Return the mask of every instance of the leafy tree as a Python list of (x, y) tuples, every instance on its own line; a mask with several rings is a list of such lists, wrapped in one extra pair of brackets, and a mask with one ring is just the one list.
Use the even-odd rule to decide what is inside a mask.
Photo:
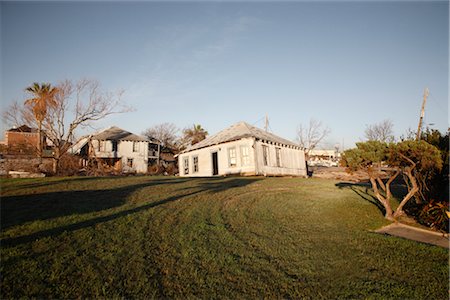
[[(427, 128), (421, 135), (421, 139), (436, 147), (440, 150), (443, 165), (442, 170), (429, 174), (429, 178), (420, 180), (419, 183), (421, 190), (420, 196), (423, 201), (427, 202), (434, 200), (441, 202), (448, 202), (449, 198), (449, 145), (450, 147), (449, 139), (450, 129), (443, 135), (439, 130)], [(428, 186), (423, 186), (424, 180), (428, 180), (429, 184)]]
[(408, 193), (401, 201), (395, 213), (395, 217), (404, 214), (403, 207), (408, 201), (420, 191), (419, 182), (421, 178), (429, 178), (429, 174), (442, 170), (442, 161), (440, 151), (434, 146), (424, 141), (413, 141), (409, 140), (393, 144), (389, 148), (389, 157), (387, 163), (391, 166), (399, 169), (404, 176), (404, 180), (408, 188)]
[[(388, 144), (378, 141), (369, 141), (367, 142), (361, 142), (356, 144), (357, 148), (346, 150), (343, 154), (341, 161), (341, 164), (351, 172), (361, 170), (367, 172), (371, 184), (375, 195), (378, 200), (383, 206), (385, 210), (385, 218), (393, 221), (393, 211), (390, 202), (391, 195), (390, 186), (391, 182), (399, 175), (396, 169), (385, 184), (382, 180), (382, 163), (387, 160), (388, 150)], [(383, 190), (385, 194), (382, 193)]]
[(25, 101), (25, 105), (30, 107), (35, 118), (37, 122), (38, 128), (38, 138), (39, 142), (38, 149), (38, 154), (41, 161), (42, 161), (42, 150), (43, 146), (42, 131), (42, 124), (47, 114), (48, 109), (57, 105), (57, 100), (56, 102), (55, 96), (58, 91), (56, 87), (52, 87), (50, 83), (33, 83), (33, 85), (24, 90), (29, 93), (34, 97)]
[(183, 138), (182, 138), (184, 146), (194, 145), (195, 144), (205, 139), (208, 134), (208, 132), (199, 124), (194, 124), (193, 127), (183, 129)]
[(389, 143), (394, 141), (393, 126), (393, 124), (391, 120), (386, 119), (379, 123), (367, 126), (366, 125), (365, 136), (366, 140), (371, 141), (377, 141)]
[[(395, 144), (394, 143), (388, 144), (378, 141), (369, 141), (367, 142), (357, 143), (357, 148), (346, 150), (343, 155), (341, 162), (343, 166), (347, 167), (348, 171), (364, 170), (369, 175), (369, 179), (376, 197), (385, 209), (385, 218), (392, 220), (396, 217), (404, 214), (403, 207), (419, 190), (417, 182), (419, 174), (435, 170), (439, 170), (442, 166), (442, 162), (439, 150), (435, 147), (423, 141), (405, 141)], [(390, 188), (391, 184), (399, 174), (403, 174), (408, 188), (408, 193), (404, 196), (395, 212), (391, 208), (390, 201), (392, 194)], [(382, 171), (386, 172), (388, 179), (385, 184), (382, 179)]]

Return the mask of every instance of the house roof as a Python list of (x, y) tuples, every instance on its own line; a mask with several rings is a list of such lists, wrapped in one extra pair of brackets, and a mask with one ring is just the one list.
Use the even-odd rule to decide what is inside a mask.
[(82, 137), (70, 150), (71, 153), (79, 153), (82, 147), (86, 145), (90, 139), (95, 140), (104, 140), (127, 141), (138, 141), (151, 142), (148, 138), (131, 133), (118, 127), (113, 126), (88, 136)]
[(19, 127), (14, 127), (8, 130), (8, 132), (21, 132), (34, 133), (38, 131), (38, 129), (34, 128), (30, 128), (30, 127), (26, 125), (23, 125)]
[(149, 142), (150, 140), (148, 138), (141, 136), (137, 135), (122, 129), (114, 126), (112, 126), (97, 133), (92, 135), (92, 139), (97, 140), (111, 140), (132, 141), (145, 141)]
[(288, 146), (299, 147), (298, 145), (290, 141), (251, 125), (245, 122), (239, 122), (221, 131), (214, 135), (208, 137), (204, 140), (200, 142), (189, 147), (180, 153), (183, 153), (207, 147), (241, 139), (244, 138), (252, 137), (257, 139), (280, 144)]

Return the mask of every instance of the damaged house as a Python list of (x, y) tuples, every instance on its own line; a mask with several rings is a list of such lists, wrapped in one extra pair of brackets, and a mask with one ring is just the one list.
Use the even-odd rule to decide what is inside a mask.
[(307, 176), (304, 150), (294, 143), (268, 132), (248, 124), (244, 122), (240, 122), (211, 136), (200, 142), (189, 147), (178, 155), (179, 170), (180, 176), (190, 176), (194, 177), (238, 174), (239, 175), (290, 176)]
[(159, 164), (160, 143), (155, 140), (150, 140), (145, 137), (137, 135), (117, 127), (113, 126), (97, 133), (83, 138), (71, 148), (70, 153), (80, 155), (83, 159), (85, 165), (89, 159), (96, 159), (104, 164), (112, 167), (117, 170), (121, 170), (129, 172), (146, 173), (150, 165), (155, 164)]

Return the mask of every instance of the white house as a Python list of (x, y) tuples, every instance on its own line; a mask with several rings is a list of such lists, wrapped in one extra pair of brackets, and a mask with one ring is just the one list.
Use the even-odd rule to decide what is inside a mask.
[(240, 122), (216, 134), (211, 136), (200, 142), (189, 147), (178, 155), (179, 169), (180, 176), (189, 176), (193, 177), (202, 176), (231, 175), (231, 174), (250, 175), (279, 176), (285, 175), (300, 176), (307, 176), (305, 157), (304, 151), (297, 145), (287, 140), (248, 124), (244, 122)]
[(160, 147), (158, 141), (152, 141), (145, 137), (137, 135), (113, 126), (97, 133), (83, 138), (70, 149), (71, 153), (80, 155), (85, 158), (94, 158), (99, 159), (104, 163), (111, 166), (117, 167), (123, 170), (132, 171), (138, 173), (146, 173), (149, 165), (154, 162), (158, 164)]

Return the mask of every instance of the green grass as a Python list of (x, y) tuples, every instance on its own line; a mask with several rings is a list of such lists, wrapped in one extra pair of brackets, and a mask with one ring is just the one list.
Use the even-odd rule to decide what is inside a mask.
[(362, 187), (349, 187), (332, 180), (289, 178), (213, 178), (189, 179), (169, 177), (75, 178), (1, 179), (1, 298), (35, 297), (40, 298), (94, 298), (99, 297), (158, 298), (369, 298), (448, 299), (448, 250), (403, 239), (375, 234), (370, 231), (387, 224), (382, 213)]

